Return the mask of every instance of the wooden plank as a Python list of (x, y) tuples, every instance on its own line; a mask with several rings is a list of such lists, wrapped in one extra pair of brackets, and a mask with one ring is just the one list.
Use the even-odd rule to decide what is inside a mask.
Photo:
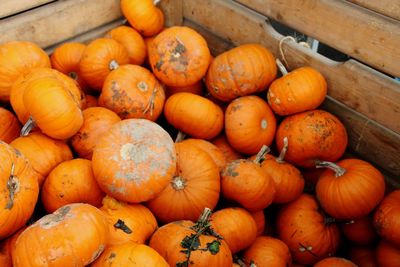
[(165, 24), (167, 27), (181, 25), (183, 21), (183, 0), (162, 0), (159, 5), (160, 8), (163, 12), (165, 17)]
[(395, 19), (400, 20), (400, 0), (381, 0), (377, 1), (377, 0), (373, 1), (369, 0), (348, 0), (348, 1), (364, 7), (371, 10), (387, 16)]
[(60, 1), (14, 16), (5, 19), (0, 21), (0, 44), (12, 40), (24, 40), (34, 42), (40, 46), (45, 48), (68, 39), (115, 20), (122, 16), (119, 4), (119, 0), (70, 0), (66, 1)]
[[(334, 98), (382, 125), (400, 134), (400, 83), (354, 60), (341, 63), (335, 62), (296, 43), (289, 41), (282, 46), (291, 70), (303, 66), (311, 66), (319, 70), (326, 77), (328, 84), (328, 94)], [(279, 55), (279, 42), (283, 36), (276, 32), (269, 23), (266, 17), (231, 1), (215, 0), (193, 0), (184, 2), (184, 17), (204, 27), (219, 36), (235, 44), (256, 42), (264, 45), (277, 56)], [(225, 18), (229, 18), (229, 22)]]
[(33, 8), (50, 2), (55, 1), (56, 0), (1, 0), (0, 7), (0, 18), (4, 18), (4, 17)]
[(237, 0), (237, 1), (261, 13), (322, 42), (371, 66), (396, 77), (400, 77), (400, 50), (398, 49), (400, 45), (400, 23), (396, 20), (378, 14), (350, 3), (344, 0), (321, 0), (317, 1), (313, 0)]

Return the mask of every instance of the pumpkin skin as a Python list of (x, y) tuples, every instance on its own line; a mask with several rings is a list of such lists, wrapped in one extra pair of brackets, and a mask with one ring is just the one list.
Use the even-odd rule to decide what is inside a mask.
[(280, 240), (285, 242), (292, 254), (293, 260), (301, 264), (311, 265), (326, 257), (335, 253), (339, 245), (340, 235), (337, 225), (331, 223), (320, 213), (318, 203), (314, 197), (303, 193), (299, 198), (289, 203), (283, 205), (277, 216), (277, 232)]
[(343, 258), (333, 257), (329, 257), (320, 261), (313, 266), (316, 267), (333, 267), (331, 266), (340, 267), (358, 267), (354, 263), (348, 260)]
[(140, 204), (129, 204), (122, 202), (120, 202), (108, 196), (103, 199), (103, 205), (100, 209), (104, 214), (107, 217), (109, 230), (109, 235), (107, 245), (117, 245), (129, 242), (132, 242), (140, 244), (144, 244), (150, 237), (157, 228), (157, 223), (156, 219), (149, 209)]
[(378, 266), (375, 254), (375, 250), (371, 248), (365, 247), (352, 247), (351, 249), (350, 247), (349, 258), (350, 260), (360, 267), (378, 267)]
[(376, 249), (376, 254), (378, 265), (378, 266), (383, 267), (396, 267), (399, 265), (400, 259), (400, 249), (390, 243), (383, 240), (381, 240)]
[(39, 132), (35, 132), (23, 137), (19, 137), (9, 144), (19, 150), (27, 158), (35, 172), (38, 173), (39, 181), (39, 186), (43, 183), (45, 178), (50, 172), (50, 171), (60, 163), (64, 161), (71, 160), (73, 157), (71, 150), (65, 142), (59, 140), (55, 140)]
[(121, 9), (123, 14), (127, 19), (130, 25), (138, 31), (142, 35), (147, 37), (155, 35), (161, 31), (164, 26), (164, 15), (162, 11), (154, 5), (152, 0), (121, 0)]
[(168, 263), (152, 248), (145, 245), (132, 243), (127, 243), (123, 244), (105, 248), (105, 250), (96, 261), (92, 263), (91, 267), (127, 267), (125, 266), (134, 267), (141, 267), (145, 266), (158, 267), (169, 267)]
[(74, 150), (79, 156), (79, 157), (91, 160), (94, 148), (99, 138), (111, 128), (111, 126), (122, 120), (120, 118), (117, 114), (110, 110), (102, 107), (92, 107), (84, 110), (83, 113), (83, 123), (81, 127), (75, 135), (71, 139), (71, 144)]
[(65, 205), (73, 203), (86, 203), (100, 208), (104, 194), (100, 189), (97, 184), (93, 174), (91, 161), (84, 159), (74, 159), (72, 160), (63, 162), (54, 168), (47, 177), (43, 185), (41, 193), (41, 200), (47, 212), (51, 213)]
[[(53, 213), (45, 216), (40, 219), (21, 233), (16, 242), (14, 250), (12, 254), (14, 267), (25, 266), (30, 266), (34, 267), (38, 266), (86, 266), (95, 260), (104, 250), (108, 234), (107, 222), (101, 211), (94, 207), (87, 204), (78, 203), (64, 206)], [(27, 249), (34, 246), (35, 249)], [(56, 249), (57, 253), (53, 253)]]
[(105, 38), (111, 38), (122, 44), (126, 49), (129, 55), (130, 60), (129, 62), (130, 64), (141, 65), (143, 64), (147, 54), (147, 49), (143, 37), (134, 29), (130, 27), (126, 26), (120, 26), (113, 29), (106, 34)]
[(329, 169), (322, 173), (318, 181), (316, 188), (316, 195), (323, 209), (331, 216), (338, 219), (348, 220), (360, 218), (370, 213), (380, 202), (383, 199), (385, 191), (385, 183), (383, 175), (369, 163), (358, 159), (344, 159), (332, 165), (335, 171)]
[(275, 59), (271, 52), (264, 47), (258, 44), (245, 44), (234, 48), (219, 55), (214, 59), (209, 68), (205, 80), (208, 91), (215, 98), (225, 102), (229, 102), (238, 97), (248, 95), (265, 90), (270, 83), (274, 80), (277, 74), (277, 68), (275, 63)]
[(19, 122), (13, 113), (4, 108), (0, 107), (0, 140), (4, 142), (9, 143), (19, 136), (19, 135), (21, 128)]
[(11, 87), (20, 75), (30, 72), (33, 69), (39, 67), (51, 67), (48, 55), (40, 47), (33, 43), (22, 41), (13, 41), (0, 45), (0, 101), (5, 102), (9, 101)]
[(272, 142), (274, 138), (276, 129), (276, 120), (272, 111), (264, 100), (256, 96), (245, 96), (235, 99), (230, 103), (225, 112), (225, 131), (228, 141), (233, 148), (242, 153), (249, 155), (255, 154), (260, 150), (263, 145), (269, 146)]
[(267, 95), (268, 102), (272, 110), (279, 115), (284, 116), (315, 109), (323, 102), (327, 93), (327, 84), (325, 78), (316, 69), (309, 67), (301, 67), (273, 81), (269, 87)]
[(251, 262), (257, 266), (291, 266), (292, 259), (290, 254), (289, 249), (285, 243), (278, 239), (266, 236), (259, 236), (254, 242), (251, 246), (244, 251), (243, 256), (245, 262), (250, 266)]
[(92, 107), (97, 107), (98, 105), (98, 99), (94, 96), (90, 95), (86, 95), (86, 104), (85, 109)]
[(278, 150), (282, 150), (284, 137), (287, 137), (289, 142), (288, 146), (288, 150), (285, 157), (286, 161), (295, 165), (307, 168), (311, 168), (315, 166), (315, 160), (322, 160), (336, 162), (343, 154), (347, 145), (347, 133), (344, 126), (334, 115), (322, 110), (312, 110), (286, 117), (281, 123), (277, 130), (275, 139)]
[(156, 36), (154, 40), (149, 44), (149, 59), (154, 75), (161, 81), (168, 86), (182, 87), (192, 85), (200, 81), (206, 73), (211, 60), (211, 55), (207, 43), (203, 37), (193, 29), (183, 26), (175, 26), (166, 29)]
[(259, 210), (261, 211), (252, 212), (250, 213), (254, 220), (255, 220), (257, 227), (257, 237), (263, 235), (265, 230), (265, 226), (266, 224), (264, 212), (263, 210)]
[(201, 81), (198, 81), (198, 82), (192, 85), (185, 86), (181, 87), (177, 87), (169, 86), (166, 91), (167, 95), (168, 96), (181, 92), (186, 92), (198, 95), (203, 95), (203, 85)]
[(160, 222), (167, 223), (179, 220), (197, 220), (206, 207), (214, 209), (218, 201), (220, 192), (220, 180), (219, 169), (209, 154), (189, 142), (183, 142), (174, 144), (177, 156), (177, 166), (175, 175), (172, 180), (162, 192), (158, 194), (155, 198), (148, 202), (147, 205)]
[[(27, 160), (20, 152), (11, 146), (1, 141), (0, 142), (0, 196), (2, 196), (0, 199), (0, 223), (0, 240), (9, 236), (15, 232), (25, 224), (32, 214), (38, 198), (39, 188), (36, 174)], [(10, 197), (12, 194), (12, 200)]]
[(226, 138), (225, 134), (221, 134), (211, 141), (214, 145), (218, 147), (223, 154), (225, 158), (226, 163), (228, 163), (234, 160), (245, 158), (242, 155), (233, 148), (230, 145)]
[(189, 93), (178, 93), (169, 97), (166, 102), (164, 108), (164, 114), (168, 122), (177, 129), (195, 138), (204, 139), (211, 139), (217, 136), (222, 131), (224, 120), (224, 115), (220, 107), (215, 104), (211, 101), (203, 97)]
[(16, 232), (12, 236), (0, 243), (0, 266), (5, 267), (13, 267), (12, 262), (12, 250), (14, 249), (16, 241), (19, 236), (26, 228), (24, 225), (23, 227)]
[(257, 233), (257, 227), (256, 223), (253, 218), (249, 212), (241, 208), (227, 208), (217, 211), (211, 215), (211, 227), (220, 235), (224, 238), (224, 240), (228, 245), (232, 253), (236, 253), (248, 247), (255, 241)]
[[(135, 203), (147, 201), (153, 198), (165, 188), (171, 180), (176, 171), (176, 154), (173, 141), (167, 132), (158, 125), (150, 121), (142, 119), (127, 119), (113, 125), (103, 136), (97, 143), (93, 153), (92, 161), (94, 173), (97, 181), (104, 192), (118, 200)], [(103, 164), (107, 161), (107, 165)]]
[(133, 118), (142, 118), (154, 121), (157, 119), (163, 110), (165, 99), (165, 93), (162, 86), (150, 71), (142, 67), (134, 65), (124, 65), (113, 71), (109, 74), (105, 80), (102, 92), (99, 98), (99, 104), (117, 113), (122, 119)]
[(376, 230), (381, 237), (386, 240), (389, 241), (398, 246), (400, 246), (400, 223), (399, 219), (400, 213), (400, 190), (395, 190), (387, 195), (380, 204), (374, 214), (373, 222)]
[(341, 228), (342, 232), (347, 239), (354, 243), (358, 245), (369, 245), (373, 244), (378, 237), (373, 225), (372, 219), (367, 216), (359, 219), (353, 220), (348, 223), (342, 223)]
[(106, 77), (112, 70), (116, 69), (120, 66), (129, 63), (129, 55), (127, 51), (123, 45), (116, 41), (112, 39), (102, 38), (98, 38), (89, 43), (84, 51), (79, 65), (79, 69), (83, 79), (87, 82), (89, 86), (98, 91), (101, 91), (104, 81)]

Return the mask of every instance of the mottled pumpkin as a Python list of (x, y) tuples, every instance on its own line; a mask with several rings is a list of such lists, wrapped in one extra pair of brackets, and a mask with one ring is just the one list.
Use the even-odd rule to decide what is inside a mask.
[(12, 113), (8, 110), (2, 107), (0, 107), (0, 141), (4, 142), (9, 143), (19, 136), (19, 134), (21, 129), (21, 125), (20, 125), (18, 120), (13, 113)]

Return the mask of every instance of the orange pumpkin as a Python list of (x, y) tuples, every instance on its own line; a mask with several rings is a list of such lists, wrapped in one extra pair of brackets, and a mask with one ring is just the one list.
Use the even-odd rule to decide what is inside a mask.
[(0, 240), (9, 236), (15, 232), (25, 224), (32, 214), (38, 198), (39, 190), (37, 176), (25, 157), (17, 150), (11, 146), (1, 141), (0, 142), (0, 195), (2, 196), (0, 199), (0, 223)]
[(349, 259), (357, 265), (357, 266), (362, 267), (378, 267), (378, 264), (376, 258), (375, 251), (373, 248), (363, 247), (351, 247), (349, 253)]
[(117, 245), (129, 242), (132, 242), (140, 244), (144, 244), (150, 237), (157, 228), (157, 223), (156, 219), (149, 209), (140, 204), (129, 204), (118, 201), (108, 196), (103, 199), (103, 205), (100, 209), (104, 214), (107, 217), (109, 230), (109, 235), (107, 245)]
[(9, 143), (19, 136), (20, 131), (21, 127), (15, 115), (6, 109), (2, 107), (0, 107), (0, 140), (4, 142)]
[(113, 29), (106, 34), (106, 38), (111, 38), (122, 44), (126, 49), (129, 55), (130, 60), (129, 62), (130, 64), (141, 65), (143, 64), (147, 54), (147, 49), (143, 37), (134, 29), (130, 27), (126, 26), (120, 26)]
[(94, 150), (92, 160), (94, 173), (97, 181), (104, 192), (117, 199), (123, 201), (136, 203), (150, 200), (162, 191), (171, 181), (176, 169), (176, 154), (173, 141), (167, 132), (154, 122), (142, 119), (127, 119), (113, 125), (103, 136), (97, 143)]
[(16, 241), (19, 236), (26, 228), (25, 226), (24, 226), (10, 237), (2, 242), (0, 244), (0, 266), (5, 267), (13, 267), (12, 262), (12, 252), (15, 246)]
[(257, 226), (257, 236), (260, 236), (264, 234), (265, 230), (266, 223), (265, 218), (264, 211), (262, 210), (259, 211), (251, 212), (251, 215), (255, 221)]
[(284, 143), (284, 138), (288, 137), (288, 150), (285, 157), (286, 161), (295, 165), (308, 168), (315, 167), (315, 160), (337, 161), (343, 154), (347, 145), (347, 133), (344, 126), (335, 116), (328, 112), (321, 110), (313, 110), (289, 116), (282, 121), (277, 130), (275, 139), (278, 149), (282, 150)]
[(221, 134), (211, 141), (214, 145), (218, 147), (223, 154), (225, 158), (226, 163), (228, 163), (234, 160), (240, 159), (244, 157), (243, 156), (233, 148), (231, 146), (228, 142), (226, 138), (225, 134)]
[(71, 160), (73, 157), (71, 150), (65, 142), (59, 140), (55, 140), (43, 134), (38, 132), (34, 132), (24, 137), (19, 137), (9, 144), (19, 150), (27, 158), (35, 172), (38, 173), (39, 181), (39, 185), (42, 185), (45, 179), (52, 169), (60, 163), (64, 161)]
[(91, 264), (91, 267), (141, 267), (145, 266), (158, 267), (169, 267), (168, 263), (152, 248), (145, 245), (132, 243), (124, 243), (126, 244), (116, 245), (111, 247), (107, 247), (97, 260)]
[(158, 79), (168, 86), (180, 87), (193, 85), (201, 80), (206, 73), (211, 60), (211, 55), (207, 43), (203, 37), (193, 29), (183, 26), (175, 26), (166, 29), (156, 36), (154, 40), (150, 42), (149, 51), (149, 59), (153, 72)]
[(209, 154), (189, 142), (176, 143), (175, 147), (177, 155), (177, 169), (174, 177), (167, 187), (152, 200), (148, 202), (148, 206), (159, 220), (164, 223), (180, 220), (196, 220), (206, 207), (213, 209), (218, 202), (220, 190), (220, 180), (219, 169)]
[(126, 49), (123, 45), (116, 41), (112, 39), (102, 38), (98, 38), (89, 43), (83, 53), (82, 58), (79, 65), (79, 69), (82, 77), (87, 82), (89, 86), (98, 91), (101, 91), (104, 81), (109, 73), (113, 70), (117, 69), (121, 65), (128, 64), (130, 59), (129, 60), (129, 55)]
[(318, 262), (313, 266), (316, 267), (333, 267), (331, 266), (340, 267), (358, 267), (354, 263), (348, 260), (343, 258), (333, 257), (328, 257)]
[(270, 51), (261, 45), (257, 44), (245, 44), (234, 48), (219, 55), (212, 61), (205, 80), (208, 91), (215, 98), (223, 101), (228, 102), (238, 97), (248, 95), (265, 90), (270, 83), (274, 80), (277, 74), (277, 69), (274, 57)]
[(38, 266), (86, 266), (95, 260), (103, 251), (105, 247), (107, 239), (108, 231), (106, 219), (101, 211), (92, 206), (87, 204), (78, 203), (64, 206), (53, 213), (45, 216), (40, 219), (21, 233), (17, 240), (12, 254), (14, 267), (30, 266), (34, 267)]
[(260, 150), (263, 145), (270, 145), (274, 139), (276, 128), (276, 120), (272, 111), (264, 100), (256, 96), (246, 96), (235, 99), (231, 102), (225, 112), (225, 131), (228, 141), (233, 148), (242, 153), (250, 155), (255, 154)]
[(85, 158), (90, 160), (92, 158), (93, 150), (99, 138), (111, 128), (111, 126), (122, 120), (120, 118), (117, 114), (110, 110), (102, 107), (91, 107), (93, 108), (88, 108), (83, 111), (83, 123), (81, 127), (75, 135), (71, 139), (71, 144), (73, 148), (81, 158)]
[(198, 81), (198, 82), (192, 85), (185, 86), (181, 87), (177, 87), (171, 86), (167, 87), (166, 91), (167, 95), (168, 96), (181, 92), (186, 92), (198, 95), (203, 95), (203, 85), (201, 81)]
[(144, 36), (152, 36), (157, 34), (163, 29), (164, 25), (164, 15), (162, 11), (154, 5), (153, 0), (121, 0), (121, 7), (123, 15), (126, 17), (130, 25), (134, 28), (141, 34)]
[(0, 101), (4, 102), (9, 101), (11, 88), (13, 84), (19, 76), (29, 72), (33, 69), (39, 67), (50, 67), (50, 61), (48, 55), (40, 47), (33, 43), (22, 41), (12, 41), (1, 45), (0, 46)]
[(381, 240), (378, 245), (376, 249), (376, 254), (378, 265), (380, 267), (397, 267), (399, 266), (400, 258), (400, 248), (384, 240)]
[(372, 245), (377, 238), (377, 234), (375, 231), (372, 221), (372, 219), (367, 216), (359, 219), (349, 221), (349, 222), (341, 224), (341, 229), (345, 237), (352, 242), (358, 245)]
[(100, 208), (104, 194), (100, 189), (97, 184), (93, 174), (91, 161), (84, 159), (72, 159), (74, 160), (65, 161), (54, 168), (47, 177), (43, 185), (41, 193), (41, 200), (47, 212), (51, 213), (65, 205), (73, 203), (87, 203)]
[(86, 102), (85, 109), (92, 107), (97, 107), (98, 105), (98, 101), (97, 97), (96, 97), (92, 95), (86, 95)]
[(140, 66), (134, 65), (124, 65), (113, 71), (108, 75), (104, 83), (103, 89), (99, 98), (99, 104), (117, 113), (122, 119), (133, 118), (142, 118), (154, 121), (157, 120), (163, 109), (165, 98), (165, 93), (162, 86), (150, 71)]

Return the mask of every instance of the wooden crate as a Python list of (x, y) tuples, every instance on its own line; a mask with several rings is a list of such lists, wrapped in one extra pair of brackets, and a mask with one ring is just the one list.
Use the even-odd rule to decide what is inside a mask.
[[(160, 5), (166, 16), (166, 25), (186, 25), (196, 29), (206, 38), (212, 51), (216, 55), (239, 44), (255, 42), (262, 44), (272, 51), (276, 57), (281, 57), (279, 50), (280, 40), (284, 37), (271, 26), (270, 19), (275, 20), (324, 43), (348, 55), (353, 58), (345, 62), (335, 62), (293, 41), (285, 41), (282, 46), (290, 70), (302, 66), (311, 66), (321, 71), (328, 81), (328, 96), (322, 107), (337, 115), (346, 126), (349, 134), (349, 146), (352, 153), (373, 163), (386, 173), (388, 181), (393, 185), (400, 188), (400, 84), (391, 77), (400, 77), (400, 0), (383, 0), (377, 1), (355, 0), (235, 0), (162, 0)], [(63, 42), (73, 40), (85, 42), (103, 34), (108, 30), (124, 22), (121, 13), (118, 0), (68, 0), (50, 1), (2, 0), (0, 11), (0, 43), (15, 39), (32, 41), (51, 52), (54, 46)], [(9, 14), (25, 11), (11, 17)]]

